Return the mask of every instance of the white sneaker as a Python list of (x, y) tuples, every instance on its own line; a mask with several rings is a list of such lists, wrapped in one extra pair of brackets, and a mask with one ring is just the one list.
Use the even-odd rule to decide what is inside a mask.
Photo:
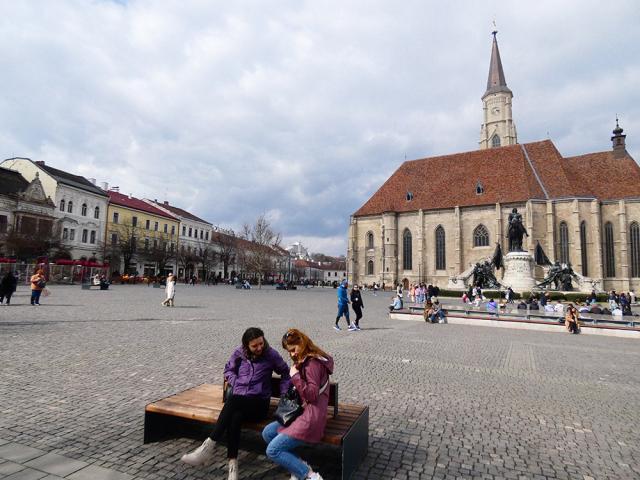
[(228, 480), (238, 480), (238, 464), (237, 459), (230, 459), (229, 462), (229, 469)]
[(306, 477), (310, 480), (323, 480), (323, 479), (319, 473), (315, 472), (309, 477)]
[(357, 327), (356, 329), (355, 325), (351, 325), (348, 327), (348, 331), (357, 331)]
[(340, 325), (334, 325), (334, 327), (333, 327), (336, 331), (340, 331), (342, 329), (338, 326)]
[(213, 459), (215, 446), (215, 442), (210, 438), (208, 438), (203, 442), (204, 443), (192, 452), (184, 455), (181, 457), (181, 461), (193, 466), (205, 466), (211, 464)]

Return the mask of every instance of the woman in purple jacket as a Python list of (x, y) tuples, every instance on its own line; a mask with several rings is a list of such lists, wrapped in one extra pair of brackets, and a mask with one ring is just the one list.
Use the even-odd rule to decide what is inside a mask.
[(287, 427), (283, 427), (277, 422), (273, 422), (265, 427), (262, 433), (264, 439), (267, 443), (266, 456), (292, 473), (291, 480), (301, 480), (305, 479), (322, 480), (320, 474), (313, 471), (311, 467), (292, 452), (296, 448), (301, 445), (319, 443), (323, 436), (326, 427), (329, 398), (329, 377), (333, 372), (333, 359), (310, 340), (308, 336), (296, 329), (291, 329), (283, 336), (282, 345), (289, 353), (294, 363), (290, 370), (291, 380), (299, 394), (304, 406), (303, 413)]
[(248, 328), (242, 336), (242, 345), (237, 347), (232, 354), (224, 369), (224, 378), (232, 388), (232, 395), (226, 400), (213, 431), (200, 447), (188, 454), (183, 455), (181, 460), (193, 466), (209, 465), (212, 461), (216, 442), (223, 439), (226, 433), (227, 445), (227, 456), (229, 460), (229, 480), (237, 480), (238, 476), (237, 458), (240, 439), (241, 425), (243, 421), (260, 421), (267, 417), (271, 394), (271, 378), (274, 371), (283, 378), (280, 384), (281, 394), (286, 392), (290, 383), (289, 368), (279, 353), (268, 344), (261, 329), (257, 328)]

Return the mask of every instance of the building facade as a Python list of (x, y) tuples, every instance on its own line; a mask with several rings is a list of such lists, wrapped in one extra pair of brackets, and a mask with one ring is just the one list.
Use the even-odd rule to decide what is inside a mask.
[[(487, 92), (482, 96), (484, 116), (479, 150), (404, 162), (379, 190), (351, 217), (348, 244), (349, 273), (354, 282), (368, 284), (378, 282), (386, 284), (425, 282), (445, 287), (478, 261), (490, 259), (498, 243), (506, 254), (508, 250), (507, 217), (514, 207), (521, 213), (529, 236), (524, 238), (523, 248), (533, 255), (539, 243), (551, 261), (571, 264), (575, 271), (606, 289), (630, 290), (640, 288), (640, 168), (626, 150), (626, 137), (616, 122), (610, 150), (573, 157), (563, 157), (550, 140), (518, 144), (511, 116), (511, 92), (507, 89), (494, 33), (494, 40)], [(545, 273), (542, 267), (535, 267), (535, 277), (541, 281)]]
[(33, 161), (27, 158), (12, 158), (3, 161), (0, 165), (5, 168), (17, 171), (29, 182), (38, 177), (46, 196), (52, 199), (56, 206), (55, 212), (56, 220), (55, 229), (59, 233), (61, 242), (73, 259), (82, 259), (97, 258), (101, 256), (104, 247), (102, 243), (105, 233), (108, 196), (104, 191), (85, 178), (48, 166), (42, 161)]
[(152, 276), (159, 275), (163, 276), (176, 271), (176, 254), (179, 247), (179, 220), (166, 212), (140, 199), (110, 189), (105, 244), (105, 256), (111, 260), (111, 272), (136, 274), (140, 276)]

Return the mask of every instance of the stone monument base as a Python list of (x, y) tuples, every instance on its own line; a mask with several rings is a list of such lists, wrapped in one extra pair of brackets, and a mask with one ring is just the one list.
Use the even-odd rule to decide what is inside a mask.
[(534, 259), (532, 255), (527, 252), (509, 252), (504, 258), (505, 271), (501, 283), (503, 287), (511, 287), (515, 292), (532, 291), (536, 284), (533, 274)]

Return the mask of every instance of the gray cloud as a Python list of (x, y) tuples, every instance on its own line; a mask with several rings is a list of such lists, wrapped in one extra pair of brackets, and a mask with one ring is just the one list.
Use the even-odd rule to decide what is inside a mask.
[(214, 5), (207, 1), (41, 2), (4, 2), (0, 7), (0, 51), (5, 69), (0, 77), (0, 137), (4, 156), (28, 156), (120, 187), (123, 192), (171, 201), (215, 223), (236, 227), (266, 211), (287, 239), (301, 238), (313, 250), (341, 253), (345, 250), (348, 218), (404, 160), (477, 149), (483, 95), (490, 53), (490, 19), (497, 18), (500, 48), (509, 87), (514, 91), (514, 115), (521, 143), (550, 137), (566, 156), (609, 149), (615, 114), (619, 113), (632, 155), (640, 157), (636, 136), (640, 131), (640, 59), (636, 51), (640, 13), (634, 0), (604, 4), (595, 1), (537, 2), (533, 5), (518, 2), (348, 2), (230, 2)]

